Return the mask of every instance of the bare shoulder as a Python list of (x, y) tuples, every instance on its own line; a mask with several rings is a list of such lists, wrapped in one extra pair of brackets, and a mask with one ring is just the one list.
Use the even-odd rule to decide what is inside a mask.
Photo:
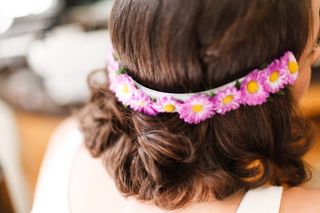
[(48, 145), (45, 156), (45, 160), (55, 158), (57, 154), (58, 153), (65, 149), (66, 146), (78, 146), (83, 142), (82, 137), (82, 135), (79, 129), (78, 120), (74, 117), (70, 117), (62, 121), (62, 122), (55, 130), (51, 136)]
[(301, 187), (295, 187), (284, 190), (281, 205), (281, 213), (298, 213), (302, 212), (315, 213), (319, 213), (320, 211), (320, 189), (313, 189)]
[(123, 204), (124, 199), (119, 192), (118, 192), (112, 179), (108, 174), (101, 158), (96, 158), (92, 157), (90, 153), (87, 149), (83, 143), (78, 150), (75, 156), (69, 180), (68, 189), (69, 193), (69, 206), (72, 212), (82, 213), (91, 212), (120, 212), (119, 209)]
[(69, 151), (73, 153), (73, 149), (79, 147), (82, 143), (82, 135), (79, 130), (77, 121), (75, 117), (70, 117), (62, 122), (55, 130), (51, 136), (47, 148), (41, 167), (40, 177), (50, 171), (51, 167), (56, 166), (61, 158), (68, 157), (72, 158), (67, 151)]
[[(64, 204), (67, 199), (67, 195), (65, 187), (56, 187), (66, 185), (71, 167), (72, 167), (73, 157), (83, 142), (82, 135), (79, 130), (77, 122), (75, 118), (69, 118), (62, 122), (54, 132), (49, 142), (41, 167), (35, 192), (34, 205), (35, 212), (47, 212), (62, 208), (68, 204)], [(54, 212), (61, 212), (60, 209)], [(55, 200), (55, 203), (50, 201)]]
[(50, 143), (59, 143), (59, 141), (71, 132), (78, 131), (79, 131), (79, 126), (77, 118), (73, 117), (68, 117), (70, 118), (65, 119), (55, 130), (50, 140)]

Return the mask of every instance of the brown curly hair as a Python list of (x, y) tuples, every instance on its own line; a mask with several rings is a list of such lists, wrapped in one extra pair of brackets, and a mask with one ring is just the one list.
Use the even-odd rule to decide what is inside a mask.
[[(243, 106), (222, 116), (217, 115), (198, 125), (185, 124), (176, 114), (163, 114), (153, 117), (134, 112), (117, 101), (114, 95), (108, 88), (108, 83), (95, 85), (91, 80), (92, 99), (80, 113), (81, 127), (85, 137), (85, 144), (94, 157), (102, 157), (108, 171), (113, 178), (120, 192), (127, 196), (134, 196), (139, 199), (152, 201), (161, 208), (174, 209), (186, 206), (193, 200), (203, 201), (212, 198), (222, 200), (240, 191), (244, 191), (267, 184), (288, 186), (289, 187), (300, 185), (310, 177), (302, 157), (311, 146), (312, 136), (310, 125), (299, 114), (290, 88), (283, 89), (283, 93), (274, 94), (267, 103), (256, 107)], [(158, 91), (182, 93), (203, 91), (225, 84), (247, 74), (252, 70), (279, 57), (290, 49), (299, 59), (310, 36), (311, 2), (292, 0), (277, 1), (273, 0), (187, 0), (116, 0), (109, 23), (113, 46), (122, 64), (136, 81), (143, 85)]]

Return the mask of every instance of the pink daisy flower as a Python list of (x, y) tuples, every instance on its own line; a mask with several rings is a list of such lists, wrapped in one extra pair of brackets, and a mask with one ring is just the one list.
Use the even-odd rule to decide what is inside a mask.
[(119, 63), (117, 61), (113, 60), (111, 61), (109, 61), (107, 67), (109, 72), (115, 72), (119, 70)]
[(179, 107), (180, 103), (180, 102), (171, 97), (162, 97), (157, 100), (156, 105), (155, 105), (157, 110), (160, 112), (167, 113), (171, 113), (176, 112), (178, 107)]
[(261, 77), (261, 72), (258, 71), (260, 70), (254, 70), (254, 71), (247, 75), (241, 84), (241, 95), (242, 103), (247, 105), (254, 106), (259, 105), (265, 102), (266, 102), (267, 98), (270, 94), (264, 89), (263, 84)]
[(182, 104), (177, 109), (180, 115), (180, 118), (184, 120), (186, 122), (190, 124), (198, 124), (203, 121), (209, 118), (216, 113), (214, 112), (215, 106), (211, 97), (208, 96), (203, 94), (198, 94), (200, 95), (196, 95), (189, 98)]
[(261, 80), (262, 78), (263, 85), (267, 91), (271, 93), (275, 93), (282, 89), (286, 86), (287, 74), (287, 69), (280, 60), (277, 60), (272, 63), (265, 69), (262, 71), (261, 72)]
[(287, 82), (292, 85), (293, 85), (297, 78), (298, 78), (299, 72), (299, 66), (297, 62), (295, 57), (292, 52), (287, 52), (282, 59), (281, 59), (283, 63), (287, 69)]
[(110, 80), (116, 78), (117, 74), (117, 72), (120, 68), (118, 62), (114, 61), (110, 61), (107, 66), (108, 76)]
[(110, 85), (110, 90), (114, 92), (119, 101), (123, 103), (125, 105), (129, 105), (130, 102), (134, 95), (134, 94), (137, 90), (135, 86), (133, 81), (128, 75), (124, 74), (125, 75), (117, 75), (112, 81)]
[(119, 68), (119, 64), (114, 58), (112, 52), (111, 52), (107, 54), (107, 58), (108, 70), (111, 71), (116, 72)]
[(155, 107), (155, 103), (152, 101), (150, 97), (140, 90), (136, 90), (134, 94), (134, 97), (130, 100), (129, 105), (133, 110), (143, 113), (147, 115), (156, 115), (158, 112)]
[(107, 52), (107, 69), (109, 77), (109, 79), (112, 79), (116, 77), (117, 75), (117, 71), (120, 69), (119, 64), (115, 59), (113, 54), (113, 50), (111, 47)]
[(216, 93), (218, 94), (214, 97), (216, 107), (215, 111), (220, 114), (225, 114), (225, 113), (235, 109), (239, 108), (241, 100), (241, 92), (239, 91), (234, 87), (228, 87)]

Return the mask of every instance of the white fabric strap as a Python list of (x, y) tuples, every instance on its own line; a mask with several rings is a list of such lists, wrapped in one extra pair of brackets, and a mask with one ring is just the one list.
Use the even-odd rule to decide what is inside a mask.
[[(156, 99), (166, 97), (171, 97), (177, 100), (184, 101), (193, 96), (199, 94), (199, 92), (197, 93), (167, 93), (154, 90), (148, 88), (134, 81), (134, 84), (146, 94), (151, 97)], [(200, 92), (200, 93), (208, 95), (211, 95), (221, 90), (226, 89), (226, 88), (235, 86), (237, 82), (241, 82), (240, 83), (246, 78), (244, 77), (226, 84), (217, 88), (212, 89)]]
[(238, 209), (237, 213), (258, 213), (256, 212), (263, 213), (279, 213), (283, 189), (283, 187), (277, 187), (274, 186), (270, 187), (263, 188), (265, 187), (263, 187), (248, 191), (244, 196), (242, 200)]

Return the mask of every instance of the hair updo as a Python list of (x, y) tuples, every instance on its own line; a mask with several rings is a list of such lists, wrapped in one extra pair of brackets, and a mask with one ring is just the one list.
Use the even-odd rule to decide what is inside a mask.
[[(284, 89), (284, 94), (274, 94), (271, 101), (256, 107), (243, 106), (224, 115), (217, 115), (197, 125), (191, 125), (184, 122), (175, 114), (163, 114), (153, 117), (134, 112), (117, 101), (114, 95), (108, 88), (108, 83), (103, 85), (91, 85), (92, 93), (91, 101), (81, 112), (81, 125), (85, 138), (85, 143), (93, 156), (103, 158), (106, 168), (114, 180), (120, 192), (127, 196), (134, 196), (139, 199), (152, 201), (161, 208), (174, 209), (188, 205), (195, 197), (199, 202), (213, 198), (221, 200), (241, 191), (249, 190), (266, 184), (279, 185), (290, 187), (300, 185), (310, 177), (302, 157), (311, 146), (312, 136), (309, 124), (300, 117), (290, 88)], [(286, 0), (282, 1), (268, 0), (223, 0), (116, 0), (112, 13), (109, 26), (114, 49), (128, 73), (138, 83), (155, 90), (174, 93), (197, 92), (217, 87), (246, 75), (252, 70), (279, 57), (288, 50), (292, 51), (298, 59), (301, 55), (309, 38), (311, 27), (311, 1)]]

